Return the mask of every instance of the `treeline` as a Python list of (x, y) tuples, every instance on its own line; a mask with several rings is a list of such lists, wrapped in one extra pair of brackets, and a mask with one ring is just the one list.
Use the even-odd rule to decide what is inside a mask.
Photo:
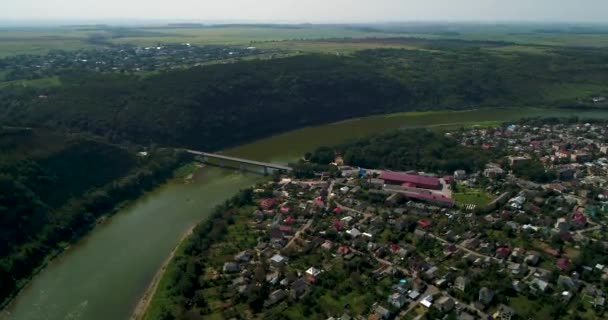
[[(203, 149), (211, 151), (240, 144), (291, 129), (373, 114), (402, 111), (432, 109), (464, 109), (474, 107), (513, 106), (579, 106), (583, 101), (565, 97), (562, 86), (598, 88), (608, 82), (608, 53), (590, 49), (553, 49), (549, 54), (501, 53), (492, 49), (467, 46), (443, 46), (439, 41), (437, 50), (412, 50), (382, 49), (361, 51), (351, 56), (307, 55), (262, 61), (247, 61), (231, 64), (207, 66), (168, 72), (143, 78), (120, 74), (104, 75), (76, 72), (66, 73), (61, 76), (62, 87), (41, 90), (48, 98), (41, 98), (31, 92), (24, 92), (17, 97), (0, 92), (0, 119), (21, 124), (41, 123), (105, 136), (113, 142), (129, 141), (146, 145), (150, 143)], [(583, 95), (589, 94), (586, 89), (581, 91)]]
[[(0, 158), (0, 302), (14, 294), (44, 262), (47, 257), (61, 251), (65, 246), (78, 240), (96, 225), (98, 218), (117, 209), (121, 203), (135, 198), (172, 176), (174, 170), (189, 159), (189, 155), (169, 149), (151, 150), (148, 157), (138, 158), (130, 151), (98, 140), (67, 137), (50, 133), (41, 140), (36, 137), (37, 133), (23, 129), (20, 133), (0, 135), (0, 148), (7, 157)], [(11, 147), (11, 141), (18, 141), (27, 146), (39, 147), (30, 154), (21, 147)]]
[(326, 164), (334, 161), (336, 154), (342, 154), (345, 164), (367, 168), (378, 168), (396, 170), (417, 170), (441, 173), (452, 173), (456, 170), (462, 169), (471, 172), (483, 168), (488, 161), (500, 156), (479, 148), (464, 147), (455, 140), (428, 129), (407, 129), (376, 135), (331, 147), (320, 147), (310, 155), (310, 160), (315, 163)]
[[(163, 280), (155, 293), (154, 300), (146, 314), (145, 319), (156, 320), (185, 319), (189, 310), (195, 309), (204, 310), (208, 307), (204, 292), (206, 284), (201, 278), (205, 273), (205, 269), (209, 258), (208, 253), (210, 246), (220, 241), (225, 237), (228, 226), (234, 224), (234, 217), (240, 207), (252, 204), (253, 198), (253, 189), (245, 189), (213, 210), (211, 217), (195, 227), (192, 235), (188, 237), (183, 245), (183, 249), (175, 256), (164, 275)], [(252, 293), (251, 304), (262, 307), (263, 299), (258, 302)]]

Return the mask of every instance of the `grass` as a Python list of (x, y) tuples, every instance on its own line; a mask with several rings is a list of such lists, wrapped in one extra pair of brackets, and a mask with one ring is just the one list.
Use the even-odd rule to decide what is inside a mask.
[(344, 55), (352, 54), (357, 51), (369, 49), (386, 48), (417, 50), (426, 50), (419, 46), (407, 44), (389, 43), (383, 42), (379, 39), (378, 41), (368, 42), (346, 42), (309, 40), (305, 41), (281, 41), (269, 42), (257, 44), (258, 48), (271, 49), (280, 49), (301, 52), (326, 53), (332, 53)]
[(531, 300), (524, 296), (520, 296), (510, 299), (510, 306), (515, 310), (518, 315), (524, 319), (552, 319), (551, 314), (551, 306), (546, 305), (536, 301)]
[(543, 92), (544, 99), (557, 101), (562, 100), (571, 100), (588, 98), (594, 96), (608, 95), (608, 88), (607, 86), (579, 83), (556, 83), (545, 88)]
[(53, 76), (55, 77), (50, 77), (32, 80), (22, 80), (8, 81), (0, 82), (0, 89), (2, 89), (11, 86), (18, 86), (36, 88), (47, 88), (60, 86), (61, 82), (58, 76)]
[(472, 189), (466, 188), (462, 186), (459, 186), (459, 189), (464, 190), (461, 192), (457, 192), (453, 194), (453, 196), (457, 203), (460, 205), (472, 204), (478, 207), (483, 207), (489, 204), (494, 198), (491, 194), (479, 189)]

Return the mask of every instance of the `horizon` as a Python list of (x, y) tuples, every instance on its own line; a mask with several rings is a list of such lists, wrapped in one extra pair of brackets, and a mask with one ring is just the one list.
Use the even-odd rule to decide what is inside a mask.
[(92, 0), (23, 0), (7, 6), (0, 14), (1, 25), (10, 24), (18, 25), (29, 24), (55, 24), (68, 22), (107, 23), (118, 23), (134, 24), (154, 22), (167, 22), (218, 23), (227, 22), (236, 23), (327, 24), (361, 24), (419, 22), (519, 24), (526, 23), (607, 24), (603, 12), (608, 11), (608, 2), (600, 0), (562, 0), (557, 7), (553, 0), (512, 0), (507, 3), (496, 0), (486, 0), (481, 2), (474, 0), (427, 0), (423, 2), (412, 0), (358, 0), (354, 1), (344, 0), (325, 1), (321, 0), (310, 0), (305, 2), (294, 0), (261, 0), (254, 2), (247, 0), (234, 0), (229, 3), (207, 0), (200, 1), (188, 0), (175, 0), (168, 4), (155, 1), (133, 0), (107, 0), (102, 3), (98, 3)]
[(319, 26), (354, 26), (373, 25), (396, 26), (436, 26), (447, 25), (474, 26), (478, 25), (485, 26), (535, 26), (546, 25), (568, 27), (583, 26), (608, 27), (608, 21), (597, 22), (593, 21), (554, 21), (550, 20), (542, 21), (510, 20), (399, 20), (373, 21), (319, 21), (313, 22), (289, 20), (259, 20), (237, 19), (204, 19), (200, 20), (190, 19), (138, 18), (102, 18), (98, 19), (43, 19), (39, 20), (29, 19), (6, 19), (0, 22), (0, 28), (17, 28), (66, 27), (95, 26), (126, 27), (167, 26), (173, 24), (197, 24), (206, 27), (239, 25), (262, 26), (266, 25)]

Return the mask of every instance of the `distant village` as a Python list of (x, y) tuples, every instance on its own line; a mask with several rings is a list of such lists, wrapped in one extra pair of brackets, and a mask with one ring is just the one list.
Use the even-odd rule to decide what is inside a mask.
[(54, 50), (44, 55), (22, 55), (7, 57), (0, 60), (0, 68), (6, 70), (3, 81), (28, 80), (37, 79), (54, 76), (66, 70), (83, 70), (100, 73), (133, 73), (133, 74), (197, 66), (216, 61), (226, 63), (247, 57), (258, 56), (267, 56), (271, 58), (281, 54), (282, 50), (274, 49), (260, 49), (255, 47), (211, 45), (200, 46), (188, 43), (180, 44), (159, 44), (152, 46), (112, 45), (102, 49), (84, 49), (72, 51)]
[[(468, 128), (445, 133), (464, 146), (501, 150), (506, 155), (478, 172), (456, 171), (448, 175), (414, 171), (402, 172), (350, 166), (338, 155), (332, 164), (340, 174), (319, 173), (315, 180), (299, 180), (288, 176), (259, 186), (255, 191), (257, 208), (251, 211), (248, 226), (257, 237), (256, 246), (216, 262), (217, 274), (230, 289), (222, 296), (224, 301), (250, 295), (261, 286), (268, 286), (268, 291), (263, 303), (265, 310), (277, 310), (330, 319), (551, 319), (559, 317), (570, 319), (605, 319), (608, 315), (604, 310), (608, 291), (608, 236), (606, 232), (608, 219), (608, 126), (604, 123), (531, 123), (490, 128)], [(541, 176), (525, 168), (540, 166)]]

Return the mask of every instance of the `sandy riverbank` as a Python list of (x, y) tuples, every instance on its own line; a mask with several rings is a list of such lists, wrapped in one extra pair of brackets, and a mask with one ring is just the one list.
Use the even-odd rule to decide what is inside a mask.
[(132, 320), (142, 320), (156, 292), (161, 279), (164, 275), (167, 268), (173, 259), (176, 253), (186, 238), (192, 234), (194, 229), (196, 225), (194, 225), (181, 237), (177, 245), (171, 252), (167, 258), (165, 259), (153, 278), (150, 284), (137, 304), (130, 318)]

